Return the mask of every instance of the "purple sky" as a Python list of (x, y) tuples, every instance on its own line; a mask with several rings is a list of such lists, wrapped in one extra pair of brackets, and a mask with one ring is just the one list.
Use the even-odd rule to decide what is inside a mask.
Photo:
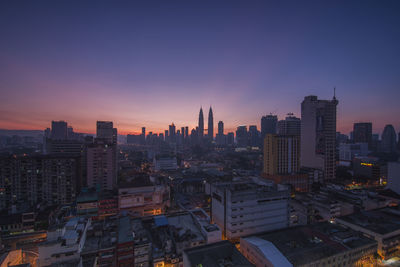
[(0, 128), (15, 129), (42, 129), (50, 126), (50, 120), (65, 120), (78, 131), (94, 133), (96, 120), (113, 120), (121, 133), (139, 132), (142, 125), (150, 131), (160, 132), (173, 122), (178, 126), (196, 127), (200, 105), (204, 107), (206, 120), (209, 106), (213, 105), (215, 126), (219, 120), (224, 120), (226, 130), (233, 130), (238, 125), (259, 125), (261, 116), (272, 112), (283, 118), (288, 111), (300, 116), (300, 104), (304, 96), (312, 94), (324, 99), (332, 99), (333, 87), (337, 86), (338, 110), (338, 130), (348, 133), (355, 121), (373, 121), (373, 132), (381, 132), (385, 124), (393, 124), (396, 130), (400, 131), (400, 1), (150, 1), (140, 4), (135, 1), (108, 2), (96, 1), (1, 1), (0, 7)]

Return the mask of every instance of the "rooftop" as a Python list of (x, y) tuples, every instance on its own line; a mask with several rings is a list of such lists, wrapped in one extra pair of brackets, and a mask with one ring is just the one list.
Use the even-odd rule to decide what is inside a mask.
[(126, 216), (119, 219), (118, 236), (118, 242), (119, 244), (124, 243), (131, 242), (134, 240), (133, 238), (130, 219), (128, 216)]
[(236, 248), (233, 244), (228, 241), (219, 242), (203, 246), (193, 248), (185, 250), (184, 253), (186, 254), (191, 266), (215, 267), (226, 266), (235, 266), (248, 267), (253, 266)]
[(318, 224), (288, 228), (281, 230), (258, 235), (256, 237), (269, 241), (294, 265), (301, 265), (313, 262), (345, 251), (351, 249), (367, 245), (376, 243), (376, 242), (363, 236), (362, 234), (339, 225), (326, 222)]
[(384, 235), (395, 231), (400, 229), (400, 210), (397, 208), (384, 208), (382, 209), (373, 210), (367, 211), (362, 211), (347, 216), (341, 217), (338, 219), (352, 224), (357, 225), (373, 232)]

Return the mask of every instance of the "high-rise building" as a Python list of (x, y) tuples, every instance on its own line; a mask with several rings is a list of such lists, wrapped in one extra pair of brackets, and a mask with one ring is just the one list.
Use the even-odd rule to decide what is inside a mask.
[(261, 119), (261, 140), (264, 140), (266, 134), (276, 134), (277, 132), (277, 121), (278, 119), (276, 115), (274, 115), (270, 114), (270, 115), (263, 116)]
[(66, 140), (68, 137), (68, 129), (67, 122), (63, 121), (52, 121), (51, 134), (51, 138), (54, 140)]
[(164, 132), (164, 138), (167, 143), (169, 139), (169, 132), (170, 131), (166, 130)]
[(209, 110), (208, 121), (208, 139), (212, 141), (214, 136), (214, 131), (213, 116), (213, 112), (211, 106)]
[(291, 136), (287, 135), (277, 135), (267, 134), (264, 140), (264, 173), (268, 175), (287, 174), (292, 174), (297, 173), (300, 169), (300, 136), (296, 135)]
[(117, 129), (115, 128), (113, 128), (113, 122), (109, 121), (97, 121), (96, 126), (96, 137), (102, 139), (107, 142), (112, 144), (116, 144), (117, 142)]
[(286, 120), (280, 120), (278, 123), (278, 134), (283, 135), (296, 135), (300, 136), (301, 128), (301, 122), (300, 118), (293, 116), (293, 113), (289, 113), (285, 119)]
[(386, 153), (392, 153), (396, 152), (396, 133), (394, 127), (390, 124), (388, 125), (386, 125), (382, 134), (382, 151)]
[(200, 138), (202, 138), (204, 134), (204, 120), (203, 111), (201, 107), (199, 114), (198, 129), (197, 133)]
[(354, 123), (353, 130), (353, 139), (354, 143), (368, 143), (368, 146), (371, 150), (372, 140), (372, 123), (370, 122), (361, 122), (359, 123)]
[(258, 130), (256, 125), (250, 125), (249, 127), (249, 131), (248, 135), (249, 139), (248, 141), (250, 146), (253, 147), (258, 147), (260, 144), (260, 134)]
[(12, 156), (0, 157), (0, 183), (1, 187), (0, 202), (0, 210), (8, 209), (14, 212), (35, 206), (41, 203), (45, 203), (48, 205), (72, 204), (75, 200), (76, 194), (76, 183), (81, 180), (81, 162), (79, 156), (61, 155), (33, 155), (31, 156)]
[(227, 139), (227, 145), (233, 146), (234, 144), (234, 132), (228, 132), (226, 139)]
[(247, 147), (248, 143), (248, 136), (247, 127), (245, 126), (238, 126), (236, 132), (236, 142), (238, 147)]
[(89, 188), (95, 188), (98, 190), (112, 190), (115, 186), (117, 182), (117, 163), (116, 156), (117, 158), (116, 148), (116, 144), (109, 144), (98, 139), (94, 144), (89, 145), (87, 149), (87, 183)]
[(288, 227), (289, 223), (289, 192), (286, 187), (261, 185), (247, 181), (245, 182), (226, 183), (220, 184), (214, 184), (211, 189), (212, 195), (212, 209), (211, 211), (212, 221), (218, 225), (223, 232), (223, 237), (230, 240), (235, 241), (241, 237), (256, 233), (275, 230)]
[(224, 125), (222, 121), (219, 121), (218, 124), (218, 132), (216, 136), (216, 141), (217, 145), (224, 146), (222, 145), (226, 145), (227, 142), (226, 137), (224, 134)]
[(336, 147), (336, 110), (338, 102), (335, 97), (331, 100), (318, 100), (317, 96), (306, 96), (301, 105), (301, 166), (324, 170), (324, 179), (327, 180), (334, 179), (336, 174), (336, 161), (335, 157)]
[(171, 142), (172, 143), (176, 141), (175, 138), (176, 140), (176, 128), (173, 122), (170, 126), (169, 124), (169, 142)]
[(218, 124), (218, 134), (223, 135), (224, 133), (224, 125), (223, 121), (219, 121)]
[(267, 134), (264, 140), (263, 150), (264, 148), (263, 176), (270, 180), (271, 180), (278, 184), (288, 184), (292, 186), (295, 191), (306, 192), (309, 190), (309, 175), (306, 173), (300, 173), (300, 135), (279, 135)]
[(189, 129), (187, 125), (185, 128), (185, 138), (188, 138), (189, 136)]

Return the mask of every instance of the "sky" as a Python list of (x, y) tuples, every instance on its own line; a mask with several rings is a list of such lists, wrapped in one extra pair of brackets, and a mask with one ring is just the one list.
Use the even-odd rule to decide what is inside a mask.
[(373, 122), (373, 131), (381, 133), (386, 124), (391, 124), (400, 132), (400, 1), (348, 1), (255, 1), (28, 1), (0, 1), (0, 129), (42, 129), (50, 127), (51, 120), (65, 120), (79, 132), (95, 133), (96, 120), (111, 120), (122, 134), (139, 132), (143, 125), (148, 131), (161, 132), (174, 122), (177, 127), (186, 126), (192, 128), (197, 125), (199, 108), (203, 107), (206, 121), (209, 107), (213, 106), (215, 127), (219, 120), (224, 121), (226, 131), (232, 131), (239, 125), (260, 125), (261, 115), (272, 113), (283, 119), (289, 111), (300, 117), (300, 105), (305, 95), (316, 95), (321, 99), (332, 99), (334, 86), (339, 101), (337, 127), (340, 132), (349, 133), (354, 122), (369, 121)]

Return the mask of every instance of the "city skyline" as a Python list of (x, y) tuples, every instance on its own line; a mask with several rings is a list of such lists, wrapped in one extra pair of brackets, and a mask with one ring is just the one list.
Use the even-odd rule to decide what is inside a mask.
[(354, 122), (373, 122), (373, 132), (382, 133), (385, 124), (392, 124), (398, 133), (400, 125), (396, 115), (400, 112), (397, 101), (400, 96), (399, 54), (400, 34), (399, 2), (389, 0), (383, 4), (370, 1), (358, 1), (327, 4), (310, 1), (286, 5), (256, 1), (252, 3), (232, 2), (228, 5), (224, 2), (213, 3), (207, 2), (163, 3), (157, 8), (149, 4), (125, 2), (117, 5), (81, 3), (74, 5), (44, 1), (40, 3), (0, 3), (0, 33), (5, 41), (0, 43), (0, 96), (2, 103), (0, 110), (0, 129), (45, 129), (51, 120), (66, 120), (79, 132), (94, 133), (96, 120), (112, 120), (122, 134), (138, 132), (143, 125), (155, 132), (162, 132), (172, 122), (193, 128), (197, 125), (197, 113), (200, 106), (214, 106), (214, 121), (224, 120), (226, 132), (235, 130), (238, 125), (260, 125), (260, 117), (273, 112), (282, 120), (289, 111), (300, 118), (300, 103), (306, 95), (315, 95), (322, 99), (332, 99), (333, 87), (337, 87), (338, 109), (338, 130), (347, 134), (352, 130)]

